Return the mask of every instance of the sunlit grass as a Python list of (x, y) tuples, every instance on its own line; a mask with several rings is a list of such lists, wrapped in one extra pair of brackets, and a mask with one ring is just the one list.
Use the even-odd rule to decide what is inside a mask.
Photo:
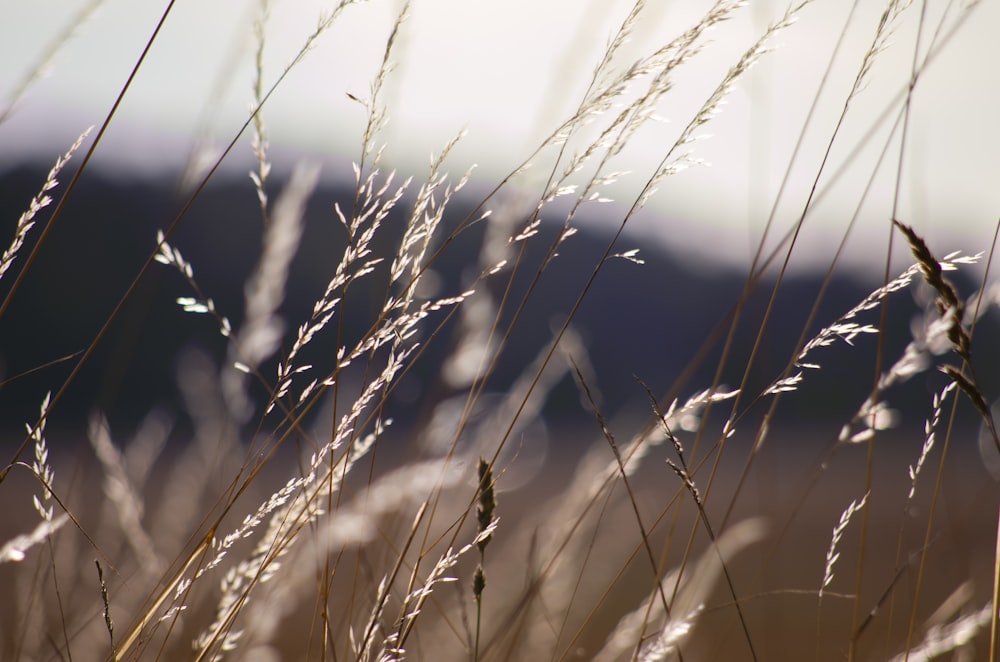
[[(0, 571), (10, 589), (0, 644), (5, 659), (744, 659), (923, 659), (959, 649), (978, 659), (994, 659), (996, 489), (979, 465), (967, 432), (982, 426), (984, 454), (1000, 451), (986, 385), (994, 368), (977, 360), (977, 348), (990, 341), (975, 331), (997, 303), (989, 246), (942, 254), (891, 204), (881, 218), (893, 241), (869, 296), (832, 315), (821, 305), (858, 221), (849, 221), (796, 342), (776, 352), (767, 342), (783, 323), (775, 310), (801, 228), (811, 219), (813, 195), (829, 175), (824, 159), (804, 179), (789, 166), (788, 186), (809, 182), (791, 221), (773, 208), (738, 297), (709, 302), (720, 322), (700, 350), (663, 341), (661, 352), (685, 353), (690, 368), (655, 388), (636, 378), (631, 398), (648, 414), (640, 421), (605, 410), (593, 356), (616, 353), (616, 347), (589, 345), (580, 312), (609, 265), (625, 265), (642, 280), (648, 253), (628, 243), (627, 227), (648, 201), (701, 165), (700, 138), (751, 69), (814, 3), (793, 5), (747, 46), (647, 171), (624, 173), (618, 157), (671, 103), (679, 75), (710, 43), (710, 31), (744, 10), (739, 2), (721, 1), (635, 59), (623, 49), (646, 10), (638, 1), (592, 63), (593, 78), (577, 105), (506, 177), (469, 187), (473, 172), (450, 174), (447, 160), (464, 136), (459, 127), (423, 172), (395, 173), (385, 159), (385, 130), (393, 111), (385, 97), (410, 7), (398, 13), (366, 97), (349, 94), (367, 117), (345, 199), (321, 201), (338, 233), (309, 313), (299, 320), (285, 315), (291, 273), (303, 241), (307, 206), (317, 195), (318, 169), (304, 163), (282, 178), (273, 177), (266, 105), (315, 44), (352, 18), (346, 1), (324, 14), (285, 70), (268, 83), (263, 70), (269, 5), (263, 1), (254, 31), (252, 111), (219, 160), (207, 169), (180, 174), (178, 213), (149, 236), (148, 255), (86, 348), (61, 360), (68, 376), (31, 412), (0, 478), (15, 524), (0, 551)], [(52, 450), (69, 446), (46, 426), (128, 302), (155, 269), (169, 275), (177, 306), (159, 312), (220, 352), (193, 348), (177, 360), (186, 429), (154, 410), (126, 443), (99, 411), (80, 432), (83, 461)], [(248, 146), (255, 157), (247, 188), (260, 208), (260, 251), (244, 282), (242, 310), (223, 309), (177, 232), (234, 148)], [(8, 308), (62, 222), (115, 111), (60, 158), (18, 221), (0, 267), (5, 284), (0, 324), (17, 325)], [(602, 255), (570, 278), (569, 296), (551, 320), (530, 310), (593, 207), (612, 219)], [(901, 17), (921, 7), (889, 2), (835, 115), (849, 119), (884, 51)], [(800, 398), (843, 398), (846, 391), (857, 408), (834, 426), (785, 424), (782, 407)], [(545, 457), (546, 405), (570, 384), (579, 398), (576, 423)], [(898, 103), (900, 140), (885, 142), (878, 162), (895, 163), (897, 204), (911, 137), (905, 132), (912, 95)], [(909, 308), (911, 338), (901, 350), (886, 339), (893, 303), (912, 292), (924, 305)], [(833, 380), (831, 363), (864, 361), (868, 381)], [(430, 376), (405, 408), (395, 394), (417, 373)], [(624, 177), (635, 183), (635, 197), (611, 203), (610, 190)], [(660, 306), (681, 326), (688, 321), (665, 287)], [(914, 266), (894, 269), (892, 245), (908, 246)], [(544, 324), (543, 342), (524, 347), (520, 330)], [(712, 381), (691, 386), (685, 380), (707, 367)], [(437, 269), (458, 261), (462, 274), (443, 279)], [(827, 136), (827, 153), (840, 145), (839, 121)], [(620, 325), (621, 348), (643, 331)], [(922, 404), (903, 391), (916, 383), (928, 393)], [(920, 34), (931, 43), (942, 33), (927, 25)], [(934, 47), (912, 58), (920, 72)], [(858, 169), (878, 170), (858, 156)]]

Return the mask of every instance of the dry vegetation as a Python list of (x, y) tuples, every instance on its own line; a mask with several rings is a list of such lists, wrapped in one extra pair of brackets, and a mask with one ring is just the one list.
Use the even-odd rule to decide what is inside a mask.
[[(353, 174), (354, 198), (333, 211), (346, 239), (308, 318), (284, 321), (282, 311), (289, 271), (298, 250), (304, 209), (318, 182), (316, 168), (298, 166), (275, 196), (265, 127), (268, 99), (283, 89), (257, 69), (253, 113), (230, 147), (252, 145), (257, 164), (251, 176), (263, 218), (260, 259), (246, 281), (243, 311), (221, 311), (172, 237), (215, 170), (193, 187), (179, 215), (155, 236), (136, 283), (154, 269), (176, 270), (177, 304), (191, 314), (193, 336), (211, 328), (225, 339), (225, 355), (189, 357), (180, 376), (193, 433), (179, 440), (162, 414), (152, 413), (126, 443), (99, 412), (86, 430), (91, 465), (49, 450), (45, 423), (105, 335), (105, 325), (36, 412), (24, 412), (28, 432), (9, 449), (0, 488), (11, 525), (0, 549), (0, 580), (7, 589), (0, 630), (2, 659), (359, 659), (370, 660), (713, 659), (996, 659), (994, 552), (998, 493), (959, 436), (982, 417), (988, 445), (999, 446), (976, 360), (976, 325), (998, 301), (988, 268), (992, 252), (940, 255), (891, 208), (882, 217), (912, 252), (914, 266), (894, 274), (839, 319), (810, 320), (797, 347), (787, 347), (787, 367), (762, 389), (748, 390), (756, 349), (773, 325), (768, 306), (752, 353), (736, 356), (731, 343), (752, 291), (767, 287), (773, 305), (799, 228), (810, 220), (811, 196), (789, 222), (788, 238), (769, 254), (762, 244), (737, 301), (719, 302), (720, 329), (712, 361), (746, 366), (742, 385), (705, 384), (677, 400), (636, 383), (634, 398), (648, 404), (648, 421), (631, 427), (604, 413), (585, 345), (574, 329), (574, 316), (608, 262), (625, 260), (642, 270), (641, 253), (619, 246), (623, 230), (659, 186), (699, 161), (694, 143), (749, 68), (811, 3), (793, 6), (747, 49), (666, 150), (637, 195), (621, 208), (605, 254), (579, 277), (579, 300), (500, 395), (493, 379), (520, 325), (534, 322), (521, 313), (560, 252), (570, 252), (581, 208), (601, 203), (621, 166), (614, 158), (653, 115), (668, 113), (676, 74), (706, 47), (708, 30), (742, 10), (738, 1), (710, 3), (701, 19), (636, 60), (623, 60), (621, 47), (644, 14), (638, 1), (595, 63), (591, 85), (573, 113), (462, 219), (448, 213), (469, 179), (446, 176), (447, 144), (421, 181), (383, 168), (384, 93), (408, 10), (399, 15), (363, 106), (368, 118)], [(856, 393), (857, 410), (831, 438), (810, 439), (808, 451), (773, 443), (768, 434), (780, 424), (780, 402), (800, 397), (802, 384), (822, 380), (830, 344), (878, 346), (871, 383), (828, 385)], [(0, 263), (5, 313), (85, 170), (107, 124), (68, 149), (28, 206)], [(550, 392), (567, 379), (575, 383), (582, 403), (580, 428), (593, 432), (519, 485), (517, 475)], [(413, 365), (434, 356), (442, 398), (420, 403), (428, 415), (394, 427), (391, 395)], [(881, 352), (888, 300), (921, 291), (927, 304), (899, 356)], [(921, 6), (889, 2), (841, 110), (848, 117), (900, 16)], [(468, 232), (481, 232), (480, 253), (468, 257), (465, 282), (427, 287), (440, 257)], [(344, 319), (372, 309), (351, 304), (350, 293), (377, 282), (380, 299), (358, 338), (345, 331)], [(921, 411), (895, 411), (893, 394), (918, 375), (934, 386)], [(351, 2), (342, 2), (317, 22), (290, 71), (332, 25), (351, 20)], [(885, 444), (898, 416), (927, 422), (922, 435)], [(563, 221), (540, 261), (531, 261), (526, 246), (553, 236), (540, 231), (543, 215)], [(947, 277), (957, 269), (984, 276), (978, 291), (960, 292)], [(522, 176), (535, 163), (552, 164), (540, 180)], [(268, 41), (263, 17), (256, 31), (259, 58)], [(961, 21), (968, 4), (950, 9), (947, 21)], [(908, 95), (895, 108), (905, 126)], [(928, 25), (924, 39), (946, 38)]]

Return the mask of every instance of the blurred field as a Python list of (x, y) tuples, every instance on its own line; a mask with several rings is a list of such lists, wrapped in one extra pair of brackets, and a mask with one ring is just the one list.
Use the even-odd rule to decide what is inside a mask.
[[(751, 517), (766, 525), (765, 538), (726, 561), (759, 660), (844, 659), (857, 621), (878, 608), (857, 641), (857, 659), (887, 659), (904, 648), (912, 609), (915, 615), (914, 643), (932, 627), (989, 602), (999, 487), (985, 473), (967, 430), (952, 438), (930, 521), (940, 449), (933, 453), (912, 502), (905, 504), (910, 482), (905, 471), (919, 453), (920, 431), (886, 433), (875, 442), (871, 490), (865, 524), (857, 514), (840, 542), (834, 578), (821, 602), (817, 597), (832, 531), (847, 504), (865, 494), (866, 446), (842, 447), (822, 471), (818, 460), (824, 441), (808, 428), (778, 429), (756, 459), (729, 518), (730, 525)], [(558, 634), (555, 659), (590, 659), (612, 633), (621, 616), (648, 599), (652, 572), (639, 540), (635, 516), (620, 484), (574, 537), (569, 549), (583, 549), (587, 557), (573, 559), (574, 599), (567, 615), (547, 614), (544, 603), (533, 608), (531, 619)], [(145, 573), (131, 564), (113, 512), (100, 504), (105, 477), (88, 449), (63, 447), (52, 459), (65, 487), (60, 493), (95, 545), (71, 528), (58, 534), (56, 573), (77, 659), (96, 659), (82, 653), (100, 640), (100, 591), (93, 562), (100, 558), (112, 580), (111, 607), (143, 584)], [(542, 563), (525, 543), (565, 523), (552, 520), (586, 449), (604, 444), (580, 430), (555, 443), (542, 469), (524, 485), (507, 492), (503, 475), (498, 481), (500, 527), (489, 554), (486, 622), (492, 624), (493, 647), (484, 649), (485, 660), (510, 656), (507, 628), (526, 630), (513, 606)], [(695, 512), (690, 499), (657, 453), (633, 478), (632, 486), (651, 547), (664, 568), (677, 568), (689, 537)], [(179, 449), (159, 458), (144, 488), (147, 528), (164, 555), (176, 553), (192, 529), (177, 516), (209, 511), (223, 483), (181, 486), (177, 468), (192, 465)], [(682, 651), (684, 659), (750, 659), (729, 590), (719, 580), (704, 595), (704, 606)], [(447, 616), (469, 585), (472, 568), (467, 562), (455, 570), (459, 581), (436, 596), (423, 616), (438, 634), (412, 641), (413, 659), (438, 659), (439, 637), (460, 638), (461, 625)], [(52, 587), (37, 594), (48, 616), (19, 624), (19, 605), (8, 604), (2, 615), (3, 648), (16, 651), (19, 636), (35, 637), (59, 630)], [(737, 437), (731, 441), (710, 495), (707, 511), (717, 534), (738, 480), (746, 447)], [(36, 487), (19, 471), (5, 483), (11, 509), (0, 533), (4, 540), (33, 526), (29, 500)], [(302, 602), (280, 621), (280, 634), (272, 641), (284, 659), (296, 658), (311, 629), (310, 603)], [(391, 552), (376, 544), (362, 553), (347, 551), (339, 563), (353, 578), (334, 584), (358, 599), (369, 581), (356, 573)], [(19, 587), (27, 576), (52, 573), (45, 549), (20, 565), (0, 565), (6, 585)], [(251, 504), (282, 483), (291, 458), (285, 457), (259, 477), (245, 500)], [(404, 511), (379, 525), (388, 542), (412, 515)], [(196, 604), (173, 637), (182, 640), (199, 611)], [(982, 633), (966, 651), (984, 660), (986, 643)], [(706, 550), (707, 536), (700, 526), (692, 543), (696, 555)], [(339, 618), (350, 617), (348, 604), (337, 598), (330, 606)], [(916, 589), (925, 537), (930, 540), (918, 593)], [(163, 651), (171, 657), (186, 656), (182, 642)], [(219, 479), (237, 467), (220, 457)], [(861, 530), (866, 532), (863, 565), (858, 563)], [(396, 465), (400, 459), (384, 453), (377, 464)], [(446, 519), (463, 508), (454, 503), (439, 514)], [(469, 497), (469, 486), (449, 492), (461, 500)], [(345, 499), (361, 499), (364, 491), (346, 490)], [(694, 476), (704, 491), (707, 469)], [(861, 594), (854, 598), (861, 567)]]

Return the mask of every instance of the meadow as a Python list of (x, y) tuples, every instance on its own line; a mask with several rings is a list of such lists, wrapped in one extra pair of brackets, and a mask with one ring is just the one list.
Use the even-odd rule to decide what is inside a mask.
[[(266, 70), (270, 22), (283, 8), (261, 0), (250, 32), (252, 104), (244, 122), (210, 161), (172, 174), (169, 198), (135, 195), (158, 213), (105, 236), (83, 214), (98, 174), (90, 165), (118, 107), (64, 150), (5, 226), (11, 239), (0, 260), (0, 333), (4, 340), (0, 550), (0, 580), (9, 597), (0, 612), (0, 657), (6, 660), (863, 660), (1000, 660), (997, 609), (1000, 602), (1000, 443), (991, 406), (1000, 383), (994, 339), (1000, 293), (991, 270), (993, 244), (943, 248), (916, 222), (906, 172), (924, 166), (908, 119), (921, 108), (920, 77), (974, 19), (981, 3), (884, 3), (860, 29), (870, 37), (864, 52), (834, 51), (829, 62), (854, 71), (845, 89), (816, 91), (816, 110), (788, 139), (821, 144), (814, 160), (790, 156), (779, 190), (767, 201), (747, 266), (729, 269), (725, 286), (693, 271), (661, 269), (670, 254), (643, 246), (629, 225), (703, 164), (704, 135), (762, 58), (782, 58), (781, 37), (795, 32), (825, 0), (793, 3), (750, 40), (690, 112), (673, 105), (690, 64), (717, 46), (711, 36), (749, 9), (734, 0), (706, 2), (697, 19), (659, 34), (656, 48), (638, 53), (628, 45), (651, 8), (638, 0), (591, 52), (586, 90), (513, 170), (497, 178), (448, 166), (465, 137), (460, 126), (419, 173), (395, 168), (386, 144), (394, 108), (387, 90), (405, 51), (411, 3), (396, 4), (367, 93), (343, 92), (363, 121), (356, 152), (331, 189), (309, 158), (290, 165), (272, 153), (267, 116), (288, 75), (367, 3), (342, 0), (321, 15), (283, 70)], [(791, 271), (822, 200), (847, 198), (851, 210), (806, 279)], [(46, 64), (73, 37), (68, 30), (39, 63), (23, 62), (23, 81), (0, 108), (0, 129), (25, 108)], [(631, 163), (634, 146), (665, 115), (670, 138), (654, 164)], [(892, 129), (869, 135), (863, 151), (847, 150), (841, 129), (851, 123)], [(873, 85), (899, 91), (881, 119), (864, 104)], [(912, 62), (904, 78), (888, 81), (879, 64), (901, 49)], [(872, 222), (887, 243), (858, 257), (851, 253)], [(847, 193), (827, 158), (839, 153), (859, 186)], [(219, 203), (219, 187), (237, 188), (251, 204), (236, 210)], [(225, 169), (240, 151), (253, 154), (249, 177)]]

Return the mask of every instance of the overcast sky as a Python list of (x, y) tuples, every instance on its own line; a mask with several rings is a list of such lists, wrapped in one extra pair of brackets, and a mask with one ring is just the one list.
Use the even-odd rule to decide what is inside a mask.
[[(464, 127), (469, 133), (453, 154), (451, 172), (458, 174), (475, 162), (478, 185), (492, 185), (530, 153), (575, 107), (604, 48), (633, 3), (627, 0), (415, 0), (399, 37), (385, 98), (391, 123), (383, 135), (387, 163), (417, 177), (425, 172), (428, 157)], [(848, 0), (816, 0), (772, 44), (775, 48), (733, 89), (721, 114), (700, 132), (712, 136), (694, 147), (711, 166), (694, 168), (668, 179), (635, 224), (635, 233), (680, 247), (694, 260), (713, 257), (744, 264), (761, 235), (806, 116), (842, 31), (845, 38), (775, 219), (777, 235), (796, 221), (847, 95), (886, 3), (860, 0), (850, 22)], [(939, 29), (936, 55), (921, 76), (914, 95), (902, 179), (900, 217), (923, 231), (940, 251), (988, 249), (1000, 208), (1000, 76), (1000, 43), (993, 34), (1000, 23), (1000, 0), (983, 0), (970, 10), (967, 2), (928, 1), (921, 57)], [(255, 43), (251, 28), (260, 0), (178, 1), (97, 154), (98, 163), (154, 174), (183, 163), (200, 136), (217, 149), (239, 131), (250, 103)], [(347, 95), (366, 98), (401, 3), (397, 0), (372, 0), (349, 7), (283, 83), (263, 111), (278, 169), (301, 157), (324, 160), (326, 177), (350, 177), (350, 161), (358, 158), (366, 111)], [(38, 157), (51, 162), (85, 126), (101, 123), (167, 3), (107, 0), (74, 31), (0, 128), (0, 163)], [(853, 101), (801, 242), (798, 265), (823, 266), (855, 211), (898, 110), (910, 68), (922, 5), (917, 1), (900, 17), (890, 46), (877, 57), (866, 87)], [(754, 0), (713, 32), (700, 53), (683, 67), (652, 122), (615, 161), (614, 169), (633, 172), (611, 194), (627, 206), (678, 133), (740, 55), (786, 8), (784, 1)], [(0, 108), (57, 38), (93, 0), (4, 1), (0, 33)], [(266, 26), (264, 81), (273, 83), (333, 2), (274, 0)], [(900, 151), (896, 141), (877, 176), (848, 250), (853, 263), (880, 268)], [(712, 3), (686, 0), (650, 2), (630, 43), (620, 55), (621, 67), (659, 48), (698, 20)], [(235, 152), (233, 169), (246, 169), (250, 153), (248, 134)], [(545, 152), (533, 170), (543, 176), (554, 152)], [(608, 206), (609, 225), (621, 218), (620, 207)]]

